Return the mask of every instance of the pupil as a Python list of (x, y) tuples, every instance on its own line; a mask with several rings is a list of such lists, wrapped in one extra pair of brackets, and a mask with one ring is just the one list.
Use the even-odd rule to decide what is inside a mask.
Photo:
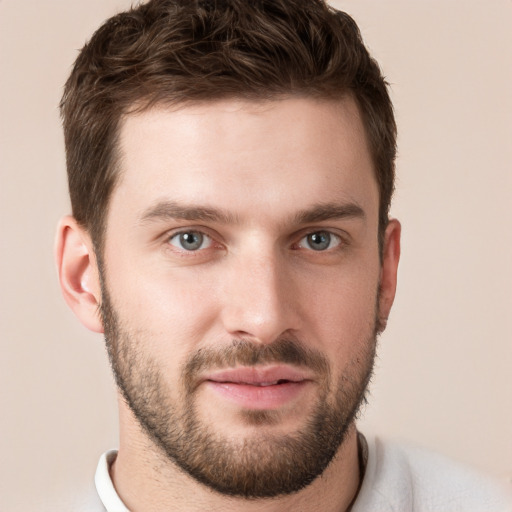
[(201, 246), (202, 242), (202, 235), (198, 233), (185, 233), (181, 235), (181, 241), (184, 248), (191, 250), (196, 250)]
[(315, 250), (323, 250), (329, 247), (330, 241), (330, 235), (325, 232), (320, 232), (318, 233), (314, 233), (309, 236), (309, 243), (311, 248)]

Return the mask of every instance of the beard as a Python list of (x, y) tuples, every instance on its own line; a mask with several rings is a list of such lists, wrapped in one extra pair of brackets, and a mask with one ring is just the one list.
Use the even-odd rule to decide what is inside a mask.
[[(365, 398), (365, 394), (372, 374), (379, 323), (376, 319), (367, 339), (359, 340), (360, 350), (341, 375), (332, 378), (329, 361), (321, 352), (307, 348), (299, 339), (292, 336), (277, 339), (271, 344), (263, 345), (242, 339), (232, 340), (231, 344), (217, 348), (203, 348), (192, 354), (181, 369), (180, 379), (174, 389), (181, 391), (178, 399), (173, 399), (163, 369), (156, 360), (142, 350), (147, 334), (131, 330), (122, 323), (104, 286), (101, 309), (108, 354), (117, 385), (126, 402), (148, 438), (155, 444), (167, 460), (197, 481), (224, 495), (248, 498), (269, 498), (293, 493), (305, 487), (322, 474), (336, 455)], [(265, 428), (280, 423), (280, 412), (271, 410), (242, 410), (239, 415), (246, 425), (255, 426), (245, 438), (232, 438), (201, 418), (196, 398), (200, 371), (238, 366), (255, 366), (271, 363), (288, 364), (313, 370), (318, 379), (318, 393), (313, 407), (302, 427), (288, 433), (273, 433)]]

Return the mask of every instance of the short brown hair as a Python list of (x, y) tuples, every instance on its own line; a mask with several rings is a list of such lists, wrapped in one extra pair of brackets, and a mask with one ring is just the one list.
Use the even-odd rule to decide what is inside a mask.
[(134, 109), (143, 110), (157, 104), (176, 104), (230, 97), (265, 100), (290, 95), (297, 95), (333, 99), (352, 93), (360, 109), (375, 167), (380, 196), (379, 215), (379, 239), (381, 246), (394, 186), (394, 164), (396, 152), (396, 125), (386, 83), (376, 62), (366, 50), (356, 23), (349, 15), (328, 6), (324, 0), (153, 0), (112, 17), (101, 26), (80, 52), (66, 85), (60, 107), (64, 125), (68, 178), (73, 215), (90, 232), (96, 248), (101, 248), (109, 199), (118, 176), (116, 152), (121, 117)]

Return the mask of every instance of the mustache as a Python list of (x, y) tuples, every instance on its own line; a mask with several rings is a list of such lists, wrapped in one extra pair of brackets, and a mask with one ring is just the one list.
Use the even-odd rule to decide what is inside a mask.
[(239, 366), (255, 366), (275, 363), (288, 364), (299, 367), (305, 367), (326, 378), (330, 375), (328, 359), (318, 351), (307, 347), (295, 337), (289, 336), (285, 338), (280, 338), (269, 344), (261, 344), (245, 339), (235, 339), (228, 345), (221, 348), (201, 348), (188, 360), (182, 371), (182, 377), (188, 391), (194, 390), (199, 381), (201, 373), (215, 369), (228, 368)]

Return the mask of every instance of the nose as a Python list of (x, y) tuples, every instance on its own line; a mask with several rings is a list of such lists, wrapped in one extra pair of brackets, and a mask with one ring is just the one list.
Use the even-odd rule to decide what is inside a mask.
[(248, 339), (256, 343), (269, 344), (287, 332), (294, 332), (300, 329), (300, 316), (297, 285), (292, 276), (293, 272), (289, 267), (285, 257), (272, 251), (249, 255), (240, 255), (233, 260), (223, 287), (223, 305), (221, 315), (224, 329), (228, 332), (231, 337)]

